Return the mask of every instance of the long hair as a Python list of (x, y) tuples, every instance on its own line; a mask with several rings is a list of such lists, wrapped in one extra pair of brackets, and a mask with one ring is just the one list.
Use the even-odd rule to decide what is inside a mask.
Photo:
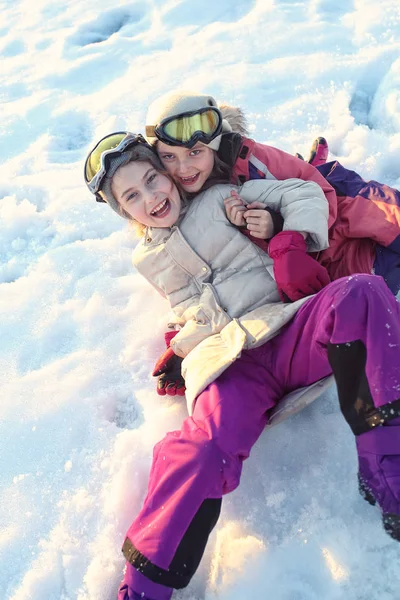
[(232, 175), (233, 169), (218, 156), (217, 151), (212, 150), (214, 155), (214, 165), (210, 175), (207, 180), (204, 184), (201, 191), (205, 190), (215, 185), (223, 183), (223, 184), (230, 183)]

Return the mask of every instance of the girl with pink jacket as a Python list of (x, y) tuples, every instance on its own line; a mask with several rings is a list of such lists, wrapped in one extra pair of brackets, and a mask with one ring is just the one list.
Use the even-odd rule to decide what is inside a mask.
[[(336, 162), (313, 161), (322, 163), (316, 168), (312, 165), (273, 147), (258, 143), (247, 136), (245, 119), (241, 110), (225, 105), (219, 107), (212, 96), (195, 92), (173, 91), (158, 98), (150, 105), (146, 119), (146, 136), (155, 147), (164, 166), (178, 184), (189, 194), (197, 193), (216, 180), (235, 183), (256, 179), (283, 180), (293, 177), (318, 183), (324, 192), (329, 204), (329, 247), (316, 255), (318, 262), (326, 268), (331, 280), (354, 273), (374, 273), (382, 276), (395, 296), (400, 290), (400, 192), (375, 181), (366, 182), (356, 173), (345, 168)], [(265, 247), (259, 240), (269, 239), (273, 232), (271, 220), (264, 211), (252, 205), (247, 212), (242, 213), (241, 225), (246, 224), (253, 240)], [(237, 201), (237, 207), (242, 210), (244, 205)], [(303, 282), (307, 274), (303, 271)]]

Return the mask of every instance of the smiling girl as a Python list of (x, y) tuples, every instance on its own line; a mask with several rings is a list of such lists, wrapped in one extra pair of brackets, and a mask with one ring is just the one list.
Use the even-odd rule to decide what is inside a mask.
[(238, 487), (243, 464), (268, 421), (271, 409), (289, 392), (310, 387), (333, 372), (337, 384), (340, 407), (355, 436), (359, 461), (359, 482), (364, 495), (381, 506), (384, 529), (395, 539), (400, 540), (400, 308), (381, 278), (363, 274), (335, 281), (313, 296), (288, 304), (282, 303), (271, 271), (276, 271), (289, 254), (309, 256), (308, 252), (326, 248), (328, 228), (328, 204), (318, 185), (294, 179), (283, 181), (249, 181), (235, 191), (247, 202), (257, 201), (283, 213), (285, 228), (278, 240), (285, 240), (265, 255), (226, 218), (225, 202), (231, 198), (231, 185), (215, 185), (188, 203), (182, 202), (177, 189), (142, 136), (120, 133), (105, 137), (88, 155), (85, 165), (85, 180), (91, 192), (125, 218), (139, 222), (142, 236), (134, 251), (133, 262), (137, 269), (170, 303), (175, 315), (175, 330), (169, 346), (157, 362), (157, 370), (182, 369), (186, 382), (189, 414), (178, 431), (170, 432), (155, 446), (147, 493), (142, 509), (129, 528), (122, 548), (127, 566), (118, 596), (119, 600), (170, 600), (173, 590), (187, 586), (200, 563), (210, 533), (218, 521), (223, 496)]
[[(153, 101), (149, 107), (146, 119), (146, 137), (155, 147), (164, 166), (172, 176), (187, 192), (196, 193), (216, 182), (242, 183), (254, 179), (282, 180), (293, 177), (318, 183), (323, 191), (329, 204), (329, 247), (318, 254), (318, 260), (327, 270), (332, 279), (355, 273), (374, 273), (382, 276), (395, 296), (400, 290), (400, 192), (376, 181), (366, 182), (356, 173), (346, 169), (336, 162), (323, 164), (317, 168), (276, 148), (254, 141), (247, 136), (244, 115), (239, 109), (224, 105), (218, 107), (216, 100), (208, 94), (176, 90), (163, 95)], [(258, 205), (247, 206), (239, 197), (227, 209), (228, 218), (235, 224), (247, 228), (256, 243), (271, 237), (271, 217)]]
[(181, 209), (181, 199), (178, 191), (170, 177), (157, 171), (151, 163), (140, 161), (133, 161), (118, 169), (113, 178), (112, 185), (112, 192), (124, 212), (139, 223), (151, 227), (171, 227), (178, 219)]

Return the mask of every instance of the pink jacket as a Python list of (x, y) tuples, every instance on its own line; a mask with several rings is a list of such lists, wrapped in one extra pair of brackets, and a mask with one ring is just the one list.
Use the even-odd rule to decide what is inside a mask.
[(293, 177), (318, 183), (322, 188), (329, 203), (329, 248), (316, 255), (319, 262), (325, 266), (333, 279), (359, 272), (371, 273), (376, 253), (376, 242), (387, 247), (400, 233), (400, 216), (387, 213), (378, 200), (361, 197), (337, 196), (335, 191), (317, 169), (310, 164), (273, 147), (258, 143), (251, 139), (243, 137), (243, 143), (234, 167), (234, 182), (239, 178), (247, 180), (253, 178), (249, 169), (256, 169), (261, 178), (282, 180)]

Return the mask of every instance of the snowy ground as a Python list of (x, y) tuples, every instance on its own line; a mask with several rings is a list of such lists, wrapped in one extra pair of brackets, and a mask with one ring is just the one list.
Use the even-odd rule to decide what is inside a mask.
[[(160, 93), (176, 87), (205, 91), (245, 108), (255, 138), (288, 151), (306, 154), (313, 137), (327, 135), (333, 157), (368, 177), (400, 187), (400, 6), (398, 0), (154, 0), (120, 1), (113, 9), (107, 0), (1, 0), (0, 5), (1, 114), (0, 125), (0, 392), (0, 600), (114, 600), (124, 564), (120, 549), (125, 532), (144, 497), (152, 445), (169, 429), (178, 427), (186, 412), (182, 402), (159, 401), (149, 371), (161, 347), (167, 306), (131, 268), (130, 252), (135, 242), (122, 221), (105, 206), (94, 203), (82, 182), (82, 164), (87, 148), (102, 135), (117, 129), (142, 130), (147, 104)], [(223, 512), (199, 571), (189, 588), (175, 595), (182, 600), (242, 600), (246, 598), (282, 600), (393, 600), (400, 597), (399, 546), (382, 532), (378, 511), (363, 502), (356, 491), (356, 463), (353, 439), (338, 411), (333, 391), (307, 409), (263, 435), (245, 467), (242, 486), (224, 502)]]

